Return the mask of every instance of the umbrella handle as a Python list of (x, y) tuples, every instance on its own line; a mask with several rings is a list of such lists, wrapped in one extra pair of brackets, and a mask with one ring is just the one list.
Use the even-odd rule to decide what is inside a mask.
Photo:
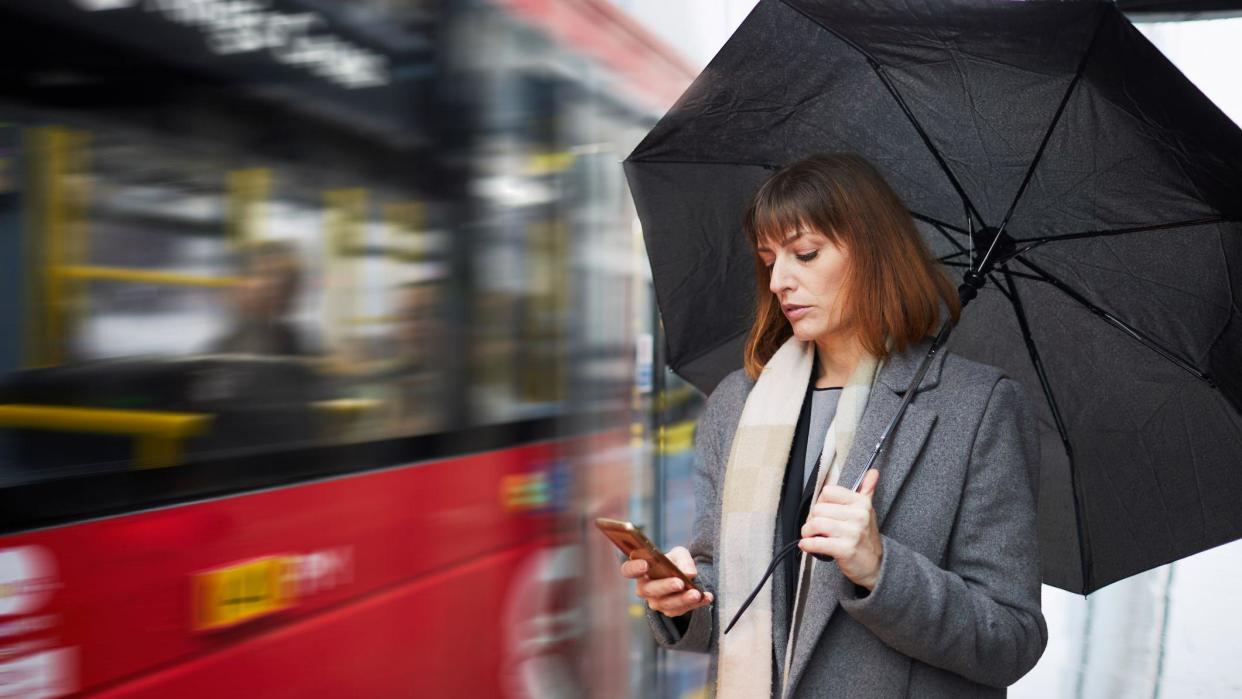
[[(852, 492), (858, 492), (860, 488), (866, 473), (871, 469), (883, 445), (883, 437), (873, 451), (867, 465), (856, 479), (851, 488)], [(825, 554), (820, 554), (814, 553), (810, 555), (817, 560), (825, 563), (832, 562), (834, 558)]]

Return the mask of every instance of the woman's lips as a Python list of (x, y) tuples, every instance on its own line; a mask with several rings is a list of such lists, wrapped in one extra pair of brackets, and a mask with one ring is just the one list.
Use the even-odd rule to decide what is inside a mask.
[(811, 310), (811, 306), (806, 306), (787, 304), (782, 306), (782, 310), (790, 321), (796, 321), (805, 315)]

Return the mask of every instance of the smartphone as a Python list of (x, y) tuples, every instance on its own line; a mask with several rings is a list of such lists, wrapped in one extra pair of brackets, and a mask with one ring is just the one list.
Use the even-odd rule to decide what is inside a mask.
[(696, 589), (701, 593), (706, 592), (698, 582), (686, 575), (659, 550), (644, 534), (640, 528), (630, 522), (599, 517), (595, 522), (598, 529), (614, 543), (628, 558), (644, 560), (648, 563), (648, 577), (652, 579), (661, 579), (671, 577), (680, 578), (686, 585), (686, 589)]

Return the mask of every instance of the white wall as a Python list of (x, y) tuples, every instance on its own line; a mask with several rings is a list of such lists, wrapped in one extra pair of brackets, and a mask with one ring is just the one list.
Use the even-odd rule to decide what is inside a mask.
[(1150, 41), (1166, 55), (1178, 68), (1225, 112), (1236, 123), (1242, 124), (1242, 80), (1238, 77), (1242, 64), (1242, 17), (1203, 21), (1181, 22), (1142, 23), (1136, 25)]
[(614, 4), (625, 10), (657, 36), (682, 53), (695, 68), (700, 69), (705, 66), (754, 6), (756, 0), (612, 0)]

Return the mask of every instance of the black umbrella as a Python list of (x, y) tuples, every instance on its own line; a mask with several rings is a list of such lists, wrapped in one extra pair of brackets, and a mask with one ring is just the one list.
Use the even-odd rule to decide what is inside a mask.
[(641, 220), (674, 370), (706, 392), (741, 363), (741, 344), (751, 320), (754, 263), (740, 228), (741, 212), (760, 183), (782, 165), (817, 152), (855, 151), (874, 163), (902, 197), (935, 254), (977, 294), (952, 337), (953, 351), (1003, 368), (1026, 386), (1041, 428), (1040, 525), (1046, 583), (1081, 593), (1242, 536), (1242, 192), (1242, 132), (1174, 68), (1109, 2), (762, 0), (721, 51), (624, 163)]

